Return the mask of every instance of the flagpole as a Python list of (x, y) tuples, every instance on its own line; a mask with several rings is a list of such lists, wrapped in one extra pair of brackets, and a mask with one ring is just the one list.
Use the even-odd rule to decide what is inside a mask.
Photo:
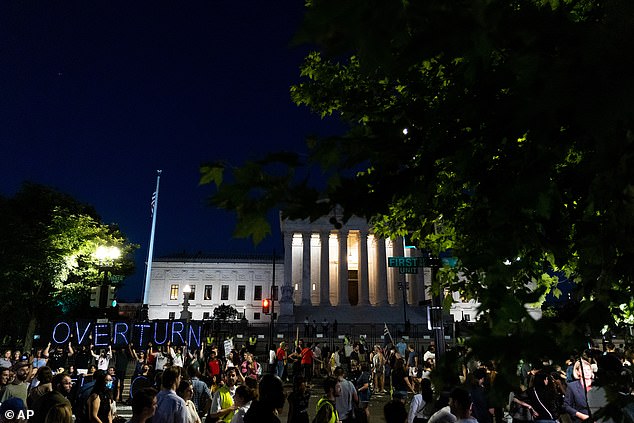
[(153, 251), (158, 204), (160, 177), (163, 170), (157, 170), (157, 178), (152, 211), (152, 221), (150, 238), (146, 268), (142, 310), (142, 320), (148, 320), (149, 316), (149, 295), (150, 287), (151, 271), (153, 256)]

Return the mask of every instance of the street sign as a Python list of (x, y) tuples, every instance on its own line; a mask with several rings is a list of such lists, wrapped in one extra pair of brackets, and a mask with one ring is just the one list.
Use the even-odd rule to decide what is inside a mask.
[(420, 267), (424, 267), (424, 257), (409, 257), (395, 256), (393, 257), (388, 257), (388, 267), (401, 267), (405, 268)]
[(388, 267), (399, 267), (399, 274), (418, 274), (418, 267), (424, 267), (424, 257), (409, 257), (395, 256), (393, 257), (388, 257)]

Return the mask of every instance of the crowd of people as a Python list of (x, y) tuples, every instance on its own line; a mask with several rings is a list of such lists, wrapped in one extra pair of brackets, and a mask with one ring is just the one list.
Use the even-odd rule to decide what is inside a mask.
[[(124, 399), (133, 407), (132, 423), (143, 423), (151, 418), (152, 423), (279, 422), (278, 412), (286, 405), (288, 409), (288, 423), (368, 422), (370, 401), (374, 398), (389, 400), (385, 406), (385, 421), (402, 423), (501, 423), (506, 417), (516, 423), (535, 421), (541, 423), (578, 423), (589, 418), (606, 403), (606, 398), (597, 381), (629, 377), (630, 358), (609, 344), (605, 351), (591, 350), (562, 367), (546, 362), (535, 365), (522, 364), (517, 371), (523, 384), (512, 392), (506, 407), (492, 402), (488, 392), (495, 386), (496, 367), (492, 362), (466, 361), (455, 381), (445, 381), (454, 388), (440, 392), (433, 386), (430, 377), (436, 358), (433, 343), (422, 352), (404, 340), (369, 346), (362, 337), (353, 343), (347, 335), (341, 345), (305, 342), (301, 339), (281, 342), (277, 347), (269, 349), (268, 360), (258, 361), (255, 342), (248, 342), (239, 349), (229, 348), (221, 350), (214, 344), (191, 351), (186, 346), (148, 344), (141, 349), (132, 345), (96, 349), (92, 346), (48, 345), (29, 354), (7, 350), (0, 358), (0, 419), (7, 422), (6, 410), (12, 410), (15, 418), (21, 417), (20, 411), (32, 410), (31, 419), (36, 423), (84, 423), (111, 423), (119, 421), (117, 407)], [(311, 409), (310, 402), (313, 392), (321, 397)], [(284, 388), (284, 383), (292, 383), (292, 388)]]
[(155, 402), (156, 413), (152, 412), (152, 422), (198, 423), (215, 421), (236, 422), (248, 421), (247, 411), (256, 397), (258, 384), (263, 378), (261, 366), (253, 353), (253, 343), (239, 351), (231, 350), (221, 361), (218, 348), (213, 345), (206, 349), (204, 345), (197, 351), (189, 351), (186, 346), (174, 346), (169, 343), (161, 346), (148, 345), (139, 349), (132, 344), (114, 349), (110, 346), (98, 349), (91, 345), (74, 346), (70, 344), (35, 349), (32, 354), (23, 354), (19, 351), (5, 350), (0, 359), (0, 401), (5, 408), (11, 407), (14, 418), (25, 415), (22, 411), (31, 410), (31, 417), (43, 423), (71, 423), (54, 419), (51, 410), (65, 406), (78, 423), (111, 423), (117, 420), (117, 404), (121, 404), (127, 392), (127, 402), (138, 411), (134, 421), (146, 419)]
[[(453, 381), (444, 381), (446, 386), (444, 392), (437, 392), (425, 374), (410, 378), (415, 390), (407, 395), (400, 394), (393, 384), (393, 398), (385, 407), (385, 420), (389, 423), (499, 423), (503, 422), (524, 423), (580, 423), (584, 421), (612, 422), (617, 421), (629, 422), (634, 421), (634, 407), (632, 367), (634, 363), (634, 351), (618, 349), (608, 341), (602, 349), (592, 348), (569, 358), (562, 366), (547, 359), (532, 364), (520, 362), (517, 373), (518, 379), (522, 382), (508, 395), (508, 402), (504, 404), (494, 400), (492, 393), (496, 386), (496, 363), (479, 361), (472, 357), (463, 363), (462, 370)], [(608, 407), (608, 385), (613, 395), (609, 398), (613, 407)], [(619, 415), (621, 420), (612, 420)]]

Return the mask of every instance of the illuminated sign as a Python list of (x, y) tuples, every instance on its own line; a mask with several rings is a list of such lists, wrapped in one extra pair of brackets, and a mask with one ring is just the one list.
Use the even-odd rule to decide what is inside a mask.
[(116, 322), (102, 323), (86, 320), (80, 321), (60, 321), (53, 326), (51, 336), (51, 342), (55, 344), (64, 344), (70, 342), (81, 345), (93, 345), (97, 347), (104, 347), (108, 345), (117, 346), (127, 345), (131, 343), (135, 345), (147, 345), (150, 341), (155, 345), (165, 345), (168, 341), (173, 345), (182, 345), (186, 343), (192, 348), (200, 348), (202, 337), (202, 322), (174, 320), (159, 320), (148, 322)]

